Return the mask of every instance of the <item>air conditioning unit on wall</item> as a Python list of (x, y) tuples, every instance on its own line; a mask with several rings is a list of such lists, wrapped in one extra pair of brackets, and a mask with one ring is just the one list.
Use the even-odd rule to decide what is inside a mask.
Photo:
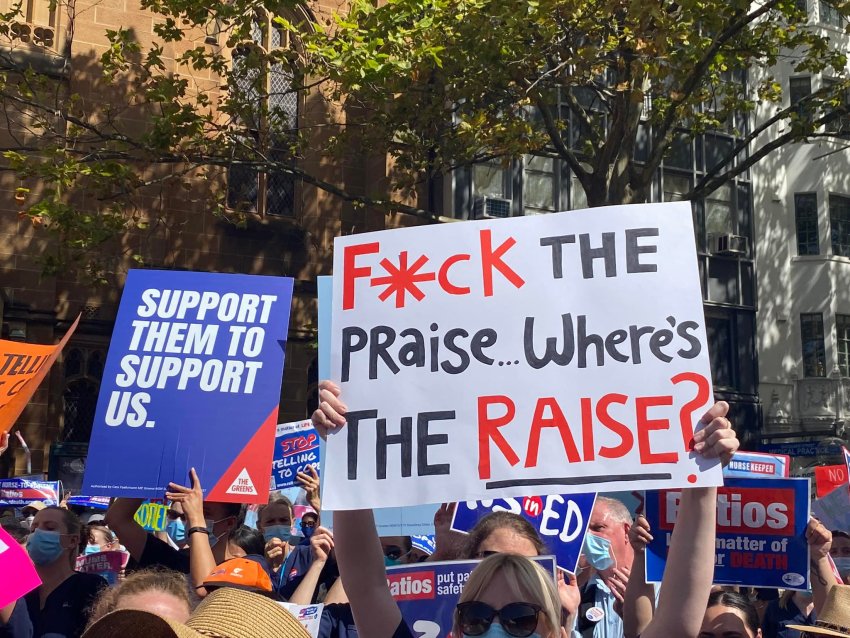
[(743, 255), (747, 254), (748, 244), (748, 238), (744, 236), (727, 234), (716, 236), (714, 240), (713, 253), (719, 255)]
[(511, 216), (511, 210), (512, 200), (487, 196), (475, 197), (473, 203), (473, 219), (499, 218), (506, 218)]

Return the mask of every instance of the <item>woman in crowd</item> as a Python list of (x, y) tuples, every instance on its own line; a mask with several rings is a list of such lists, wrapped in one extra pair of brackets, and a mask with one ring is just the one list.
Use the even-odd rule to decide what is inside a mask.
[(0, 610), (0, 636), (10, 636), (16, 638), (23, 636), (77, 638), (82, 634), (90, 607), (99, 593), (106, 585), (106, 581), (98, 575), (75, 572), (74, 568), (82, 532), (82, 526), (77, 516), (67, 509), (51, 506), (40, 510), (33, 520), (31, 532), (27, 539), (26, 549), (43, 584), (12, 605)]
[(551, 577), (540, 566), (523, 556), (510, 553), (495, 553), (484, 559), (471, 574), (462, 592), (455, 612), (453, 636), (459, 638), (470, 636), (504, 636), (540, 638), (558, 638), (561, 634), (561, 605), (557, 590)]
[(720, 590), (711, 593), (699, 633), (699, 638), (762, 638), (762, 633), (759, 627), (758, 616), (755, 608), (746, 597), (737, 592)]
[(291, 530), (293, 522), (293, 509), (291, 501), (287, 498), (282, 496), (273, 500), (258, 510), (258, 517), (257, 526), (265, 541), (265, 554), (275, 573), (279, 572), (291, 549), (289, 542), (291, 538)]
[[(716, 508), (716, 489), (710, 488), (684, 489), (680, 509), (680, 523), (674, 532), (670, 550), (669, 568), (664, 579), (664, 589), (675, 594), (662, 595), (657, 612), (644, 633), (644, 638), (668, 638), (672, 636), (697, 636), (708, 598), (713, 573)], [(359, 633), (370, 638), (395, 638), (412, 635), (388, 589), (381, 548), (370, 509), (335, 512), (335, 543), (341, 576), (345, 582)], [(468, 583), (483, 582), (482, 586), (463, 598), (465, 603), (483, 603), (476, 612), (482, 622), (472, 625), (465, 621), (459, 604), (453, 632), (456, 637), (476, 635), (511, 635), (517, 603), (525, 603), (529, 592), (524, 591), (510, 571), (493, 570), (486, 582), (473, 573)], [(702, 418), (703, 428), (695, 432), (693, 450), (707, 458), (719, 457), (727, 463), (739, 444), (730, 423), (725, 417), (729, 405), (717, 402)], [(320, 385), (320, 408), (313, 414), (313, 422), (321, 434), (344, 425), (346, 408), (340, 399), (340, 388), (331, 382), (323, 381)], [(559, 635), (558, 623), (553, 627), (540, 619), (544, 607), (537, 602), (536, 625), (531, 629), (529, 620), (514, 636), (531, 636), (541, 630), (540, 638), (549, 638)], [(545, 615), (560, 613), (560, 605), (549, 603)], [(489, 561), (499, 561), (500, 554), (486, 559), (479, 568)]]
[(191, 595), (185, 575), (172, 570), (162, 569), (144, 569), (131, 574), (115, 587), (103, 590), (93, 605), (89, 618), (89, 626), (107, 614), (119, 609), (131, 609), (147, 611), (183, 624), (188, 619), (197, 599)]
[(106, 526), (99, 522), (86, 525), (85, 530), (85, 535), (86, 545), (82, 548), (82, 552), (87, 555), (100, 552), (117, 550), (121, 547), (114, 533)]

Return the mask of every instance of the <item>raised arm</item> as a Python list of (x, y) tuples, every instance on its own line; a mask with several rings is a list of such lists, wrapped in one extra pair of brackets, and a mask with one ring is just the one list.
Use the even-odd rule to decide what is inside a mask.
[(311, 465), (306, 467), (306, 471), (296, 473), (296, 480), (305, 492), (308, 504), (317, 512), (321, 512), (320, 487), (320, 479), (315, 467)]
[(837, 583), (829, 561), (829, 552), (832, 541), (832, 533), (816, 519), (812, 518), (809, 522), (806, 531), (806, 536), (810, 551), (810, 578), (816, 616), (820, 614), (830, 588)]
[[(641, 634), (643, 638), (696, 637), (699, 633), (705, 612), (714, 574), (717, 488), (692, 488), (683, 490), (676, 524), (673, 533), (655, 617)], [(706, 427), (694, 434), (694, 451), (708, 458), (720, 457), (725, 465), (738, 447), (738, 440), (726, 416), (729, 404), (718, 402), (701, 418)]]
[(373, 638), (391, 638), (401, 622), (401, 613), (388, 588), (383, 553), (371, 510), (334, 511), (335, 545), (340, 577), (345, 582), (346, 590), (359, 634)]
[[(207, 593), (202, 584), (216, 567), (216, 561), (210, 544), (209, 535), (205, 533), (189, 533), (187, 538), (189, 546), (190, 566), (190, 574), (193, 587), (198, 596), (205, 597)], [(165, 494), (169, 500), (181, 503), (187, 519), (188, 531), (198, 527), (206, 528), (203, 510), (203, 494), (199, 479), (193, 467), (190, 471), (191, 487), (181, 486), (174, 483), (169, 483), (169, 491)]]
[(638, 638), (653, 618), (655, 610), (655, 589), (653, 585), (646, 582), (645, 577), (646, 557), (645, 553), (646, 545), (653, 540), (649, 524), (647, 520), (643, 515), (639, 515), (629, 531), (629, 540), (635, 553), (624, 597), (623, 610), (624, 638)]
[(125, 548), (136, 561), (140, 561), (146, 545), (148, 535), (144, 528), (135, 521), (134, 516), (144, 499), (126, 498), (116, 498), (111, 503), (105, 517), (105, 523), (120, 539)]
[[(336, 555), (341, 578), (345, 583), (345, 587), (359, 634), (371, 638), (391, 638), (401, 622), (401, 613), (388, 588), (383, 553), (371, 510), (334, 511), (334, 536)], [(341, 389), (331, 381), (321, 381), (319, 387), (320, 407), (313, 413), (312, 422), (323, 438), (329, 431), (344, 425), (347, 408), (340, 398)]]
[(308, 605), (312, 603), (321, 573), (325, 566), (330, 554), (334, 547), (334, 539), (332, 533), (324, 527), (319, 527), (315, 531), (310, 541), (313, 560), (307, 572), (290, 598), (289, 602), (301, 605)]

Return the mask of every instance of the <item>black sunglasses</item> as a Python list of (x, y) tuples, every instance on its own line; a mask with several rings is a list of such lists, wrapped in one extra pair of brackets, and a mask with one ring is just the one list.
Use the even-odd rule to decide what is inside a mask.
[(484, 634), (489, 628), (496, 616), (506, 633), (517, 638), (526, 638), (535, 632), (542, 607), (536, 604), (521, 602), (510, 603), (498, 610), (485, 603), (478, 601), (469, 601), (458, 604), (456, 608), (456, 620), (458, 626), (464, 634), (471, 636), (479, 636)]
[(171, 520), (175, 520), (179, 519), (185, 522), (186, 520), (186, 515), (177, 512), (177, 511), (168, 509), (167, 513), (167, 517)]

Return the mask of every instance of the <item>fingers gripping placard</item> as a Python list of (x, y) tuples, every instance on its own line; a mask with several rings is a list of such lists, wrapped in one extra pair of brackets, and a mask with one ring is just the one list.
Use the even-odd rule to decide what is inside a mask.
[(348, 426), (329, 440), (327, 505), (330, 509), (414, 504), (442, 500), (476, 500), (504, 496), (712, 484), (722, 482), (716, 462), (696, 458), (689, 450), (695, 426), (711, 402), (710, 374), (690, 207), (686, 203), (596, 209), (536, 217), (398, 230), (336, 239), (331, 374), (342, 385)]

